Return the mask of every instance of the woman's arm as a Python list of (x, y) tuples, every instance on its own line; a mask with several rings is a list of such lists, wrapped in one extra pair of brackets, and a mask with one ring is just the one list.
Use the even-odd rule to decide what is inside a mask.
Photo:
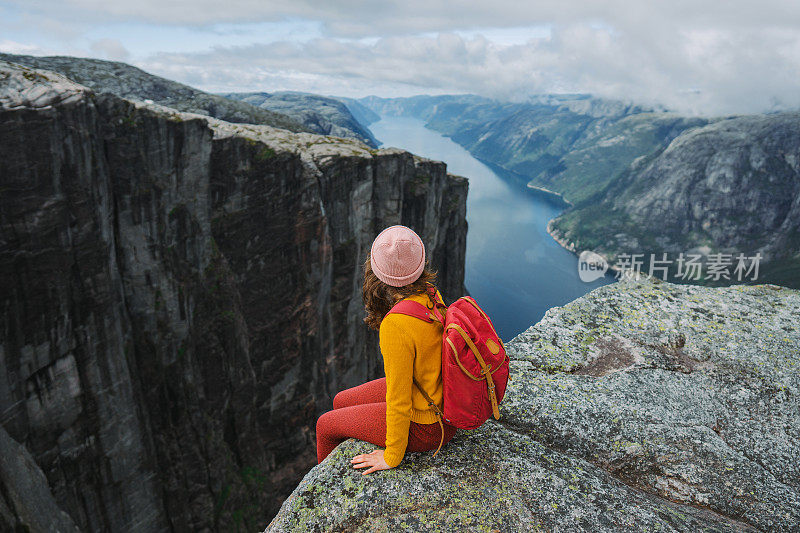
[(386, 447), (384, 458), (387, 464), (391, 467), (397, 466), (403, 459), (407, 445), (412, 412), (412, 401), (413, 369), (415, 354), (415, 349), (407, 333), (390, 318), (384, 319), (380, 329), (380, 348), (383, 356), (387, 390), (386, 395), (387, 410), (386, 415)]

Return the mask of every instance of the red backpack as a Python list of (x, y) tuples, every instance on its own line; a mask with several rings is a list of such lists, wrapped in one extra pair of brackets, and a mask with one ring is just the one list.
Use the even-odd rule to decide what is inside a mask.
[(394, 305), (389, 312), (413, 316), (427, 322), (438, 321), (444, 325), (442, 351), (443, 408), (442, 412), (425, 391), (414, 381), (439, 419), (460, 429), (474, 429), (479, 427), (491, 416), (500, 419), (499, 404), (503, 399), (509, 375), (509, 360), (504, 347), (489, 318), (472, 297), (463, 296), (448, 307), (439, 299), (435, 286), (429, 285), (428, 292), (433, 307), (429, 307), (411, 300), (403, 300)]

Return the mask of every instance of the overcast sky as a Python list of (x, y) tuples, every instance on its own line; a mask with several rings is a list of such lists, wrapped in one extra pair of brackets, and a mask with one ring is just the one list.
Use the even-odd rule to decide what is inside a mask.
[(344, 96), (470, 93), (518, 101), (530, 94), (580, 92), (647, 103), (658, 103), (686, 114), (732, 114), (800, 107), (800, 0), (666, 0), (574, 0), (523, 2), (516, 0), (469, 1), (413, 0), (383, 2), (295, 0), (210, 0), (171, 2), (164, 0), (0, 0), (0, 51), (38, 55), (70, 55), (121, 60), (151, 72), (210, 92), (296, 90)]

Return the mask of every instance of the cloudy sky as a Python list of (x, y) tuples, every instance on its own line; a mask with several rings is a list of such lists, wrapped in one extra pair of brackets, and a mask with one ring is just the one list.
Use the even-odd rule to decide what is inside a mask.
[(414, 0), (371, 2), (356, 0), (201, 0), (193, 1), (143, 0), (0, 0), (0, 51), (36, 55), (71, 55), (124, 61), (153, 73), (209, 91), (297, 90), (345, 96), (471, 93), (518, 101), (537, 93), (582, 92), (645, 103), (658, 103), (684, 113), (711, 115), (754, 112), (800, 107), (800, 0), (573, 0), (522, 2), (515, 0), (469, 1)]

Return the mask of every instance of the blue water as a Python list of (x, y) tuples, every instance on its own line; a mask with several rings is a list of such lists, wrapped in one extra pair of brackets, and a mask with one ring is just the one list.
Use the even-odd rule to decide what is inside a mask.
[(613, 281), (611, 276), (589, 283), (582, 282), (578, 276), (577, 257), (557, 244), (546, 231), (547, 222), (561, 212), (561, 207), (511, 186), (462, 147), (446, 137), (424, 127), (424, 122), (415, 118), (385, 116), (369, 127), (384, 147), (398, 147), (427, 158), (444, 161), (450, 173), (466, 176), (470, 180), (467, 207), (468, 235), (467, 239), (465, 285), (469, 292), (491, 317), (502, 339), (509, 340), (540, 320), (549, 308), (566, 304), (595, 288)]

